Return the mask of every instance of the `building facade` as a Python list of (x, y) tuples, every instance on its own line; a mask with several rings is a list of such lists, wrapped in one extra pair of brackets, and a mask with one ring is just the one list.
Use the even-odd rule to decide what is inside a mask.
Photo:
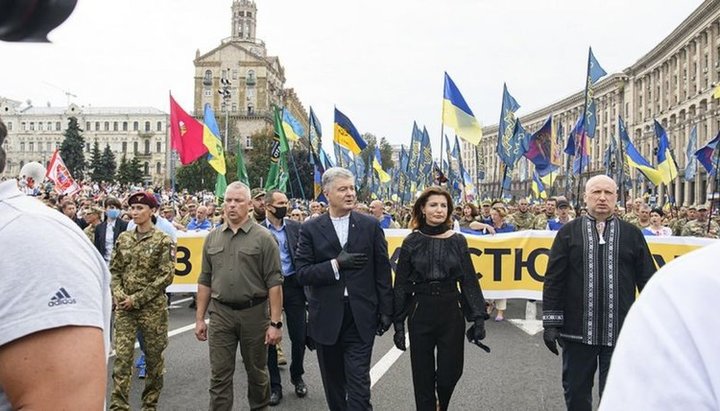
[[(706, 0), (669, 35), (658, 45), (621, 73), (610, 74), (595, 84), (597, 127), (590, 149), (589, 171), (582, 177), (606, 173), (603, 156), (611, 137), (618, 140), (618, 114), (622, 117), (633, 143), (646, 159), (654, 164), (657, 143), (652, 120), (657, 120), (665, 128), (680, 175), (672, 184), (656, 187), (660, 202), (673, 200), (679, 204), (692, 204), (706, 201), (710, 192), (717, 190), (700, 164), (694, 179), (686, 182), (682, 175), (688, 161), (685, 154), (691, 129), (697, 127), (697, 148), (702, 147), (720, 131), (720, 107), (717, 99), (713, 99), (713, 91), (720, 82), (720, 1)], [(584, 102), (584, 91), (579, 92), (539, 110), (520, 117), (520, 121), (529, 132), (537, 131), (551, 114), (562, 126), (563, 136), (567, 137), (581, 113)], [(478, 146), (487, 171), (485, 180), (480, 183), (481, 195), (490, 196), (499, 194), (499, 183), (502, 179), (496, 150), (498, 127), (494, 125), (483, 129), (484, 137)], [(532, 165), (528, 177), (522, 181), (517, 164), (513, 173), (512, 193), (517, 196), (527, 196), (530, 192)], [(633, 184), (629, 191), (630, 196), (642, 196), (653, 187), (635, 170), (631, 170)], [(566, 173), (563, 166), (553, 187), (545, 189), (557, 195), (562, 194), (572, 198), (576, 197), (576, 187), (566, 191)], [(464, 143), (464, 165), (475, 171), (474, 148)], [(596, 55), (603, 55), (596, 50)]]
[(257, 8), (253, 0), (234, 0), (231, 9), (231, 36), (222, 40), (220, 45), (203, 55), (198, 49), (194, 62), (195, 67), (194, 88), (194, 113), (202, 113), (205, 105), (209, 103), (223, 123), (227, 117), (229, 124), (228, 132), (232, 140), (238, 139), (246, 148), (250, 148), (251, 140), (250, 135), (273, 126), (273, 107), (286, 107), (290, 112), (307, 130), (308, 114), (294, 90), (285, 88), (285, 70), (277, 56), (269, 56), (264, 42), (255, 37), (257, 18)]
[(143, 169), (146, 182), (159, 185), (168, 179), (168, 121), (168, 115), (160, 110), (149, 107), (82, 107), (72, 103), (67, 107), (23, 107), (20, 102), (0, 97), (0, 116), (8, 129), (8, 137), (5, 142), (8, 159), (3, 177), (17, 177), (23, 165), (29, 162), (36, 161), (47, 166), (55, 149), (60, 147), (64, 138), (63, 134), (67, 128), (69, 117), (76, 117), (85, 141), (85, 160), (89, 160), (93, 145), (97, 141), (102, 151), (108, 143), (115, 155), (118, 166), (123, 155), (128, 161), (137, 156)]

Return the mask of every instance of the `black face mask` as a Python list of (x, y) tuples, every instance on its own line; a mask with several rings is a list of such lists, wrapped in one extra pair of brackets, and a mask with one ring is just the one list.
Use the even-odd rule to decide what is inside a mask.
[(275, 207), (274, 206), (275, 210), (272, 214), (277, 218), (279, 219), (283, 219), (287, 214), (287, 207)]

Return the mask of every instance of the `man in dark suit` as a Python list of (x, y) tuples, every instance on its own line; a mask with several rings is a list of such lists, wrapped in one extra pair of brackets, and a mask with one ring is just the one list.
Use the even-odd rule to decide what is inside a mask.
[[(94, 239), (93, 243), (106, 262), (109, 262), (113, 247), (121, 233), (127, 230), (128, 223), (119, 218), (121, 211), (121, 203), (117, 198), (109, 197), (104, 202), (106, 219), (95, 228)], [(112, 234), (108, 234), (109, 230)]]
[[(291, 382), (295, 387), (295, 394), (301, 398), (307, 396), (307, 387), (303, 380), (306, 331), (306, 299), (303, 286), (298, 283), (296, 276), (295, 250), (297, 246), (300, 227), (300, 223), (286, 218), (289, 202), (287, 197), (282, 191), (274, 190), (266, 193), (264, 197), (266, 218), (261, 224), (269, 230), (277, 240), (279, 247), (283, 278), (283, 307), (291, 343), (291, 361), (290, 366)], [(278, 405), (283, 397), (281, 379), (278, 364), (278, 356), (275, 344), (268, 347), (268, 366), (270, 377), (271, 394), (270, 401), (271, 406)]]
[(297, 280), (302, 285), (309, 286), (309, 335), (316, 343), (320, 368), (327, 402), (330, 410), (371, 410), (370, 395), (370, 366), (374, 335), (381, 335), (390, 327), (393, 301), (387, 242), (377, 220), (369, 216), (352, 211), (356, 201), (354, 176), (346, 169), (334, 167), (327, 170), (322, 177), (323, 192), (329, 202), (328, 213), (304, 223), (301, 227), (296, 257)]

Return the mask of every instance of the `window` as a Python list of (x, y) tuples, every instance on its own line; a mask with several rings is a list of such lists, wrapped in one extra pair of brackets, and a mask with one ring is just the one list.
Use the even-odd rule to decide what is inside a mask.
[(144, 164), (144, 175), (149, 175), (149, 164), (150, 163), (146, 162)]
[(232, 72), (232, 79), (236, 80), (238, 75), (238, 71), (237, 69), (233, 69)]
[(205, 88), (204, 91), (204, 96), (207, 97), (211, 97), (212, 95), (212, 93), (210, 89), (209, 88)]
[(162, 130), (162, 122), (160, 121), (159, 120), (156, 124), (156, 130), (157, 132), (161, 132)]
[(157, 153), (161, 153), (162, 149), (162, 144), (161, 142), (157, 142), (156, 145), (156, 151)]
[(51, 142), (47, 142), (46, 145), (46, 152), (51, 152), (52, 150), (52, 144)]
[(156, 164), (156, 174), (160, 174), (161, 172), (161, 164), (162, 163), (158, 162)]
[(100, 122), (95, 122), (95, 126), (94, 129), (95, 131), (99, 131), (101, 130), (100, 126)]
[(122, 131), (128, 131), (128, 122), (126, 121), (125, 120), (122, 124)]
[(113, 122), (113, 131), (117, 132), (118, 130), (119, 132), (119, 125), (117, 121)]
[(150, 142), (149, 140), (145, 140), (144, 145), (144, 150), (145, 154), (150, 154)]
[(7, 124), (7, 127), (8, 131), (12, 131), (13, 129), (13, 122), (9, 121)]
[(38, 131), (43, 131), (43, 124), (42, 122), (38, 122)]
[(145, 132), (150, 132), (151, 130), (151, 125), (149, 121), (146, 121), (144, 127)]
[(30, 131), (34, 131), (35, 129), (35, 124), (34, 122), (30, 122), (30, 126), (29, 127)]
[(231, 108), (232, 112), (236, 112), (237, 110), (237, 103), (232, 103), (232, 104)]
[(204, 74), (203, 83), (203, 85), (207, 86), (211, 86), (212, 84), (212, 71), (210, 70), (206, 70)]
[(134, 123), (133, 121), (133, 131), (138, 131), (139, 129), (139, 122), (135, 121)]
[(29, 152), (34, 152), (34, 142), (29, 142), (28, 146), (29, 148)]
[(122, 152), (125, 153), (127, 152), (127, 142), (123, 141), (122, 144)]
[(46, 129), (47, 131), (51, 131), (52, 129), (52, 124), (51, 122), (47, 122), (47, 126)]
[(251, 136), (247, 136), (245, 140), (245, 148), (248, 149), (252, 149), (253, 145)]
[(26, 131), (27, 127), (26, 122), (21, 122), (21, 127), (22, 131)]
[(109, 131), (110, 129), (110, 123), (106, 121), (105, 123), (104, 121), (104, 131)]
[(20, 152), (24, 152), (25, 150), (25, 144), (24, 142), (20, 142)]
[(134, 153), (138, 153), (138, 148), (139, 146), (137, 141), (133, 142), (133, 151)]
[(86, 122), (85, 129), (85, 131), (90, 131), (90, 127), (91, 123), (90, 122)]

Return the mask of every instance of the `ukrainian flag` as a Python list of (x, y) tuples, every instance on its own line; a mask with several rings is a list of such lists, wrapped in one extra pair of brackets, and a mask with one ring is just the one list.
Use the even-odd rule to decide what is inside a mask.
[(442, 119), (443, 123), (453, 128), (458, 136), (474, 145), (478, 145), (482, 137), (482, 130), (480, 125), (455, 84), (445, 71), (443, 106), (443, 114)]
[(547, 198), (547, 193), (546, 193), (544, 185), (536, 171), (533, 171), (533, 180), (531, 186), (533, 192), (536, 198), (540, 198), (545, 199)]
[(373, 161), (373, 167), (378, 174), (381, 183), (388, 183), (391, 179), (389, 174), (382, 169), (381, 160), (381, 155), (378, 147), (376, 145)]
[(283, 109), (282, 126), (285, 133), (287, 139), (293, 141), (297, 141), (305, 135), (305, 130), (301, 123), (291, 114), (287, 108)]
[(658, 185), (663, 182), (663, 178), (661, 172), (656, 169), (646, 160), (641, 155), (634, 146), (630, 140), (622, 118), (618, 115), (620, 137), (621, 137), (625, 151), (625, 157), (628, 165), (637, 169), (649, 180), (654, 184)]
[(342, 113), (335, 107), (334, 119), (334, 141), (341, 146), (346, 148), (354, 154), (359, 154), (367, 145), (349, 118)]
[(209, 103), (205, 103), (204, 109), (203, 143), (207, 148), (209, 153), (207, 158), (209, 163), (219, 174), (224, 175), (226, 174), (226, 166), (222, 142), (219, 136), (220, 135), (219, 130), (214, 113)]
[(668, 184), (672, 182), (678, 175), (677, 167), (670, 151), (667, 134), (662, 125), (655, 120), (654, 123), (656, 135), (658, 137), (659, 141), (657, 156), (657, 168), (662, 175), (663, 183)]

